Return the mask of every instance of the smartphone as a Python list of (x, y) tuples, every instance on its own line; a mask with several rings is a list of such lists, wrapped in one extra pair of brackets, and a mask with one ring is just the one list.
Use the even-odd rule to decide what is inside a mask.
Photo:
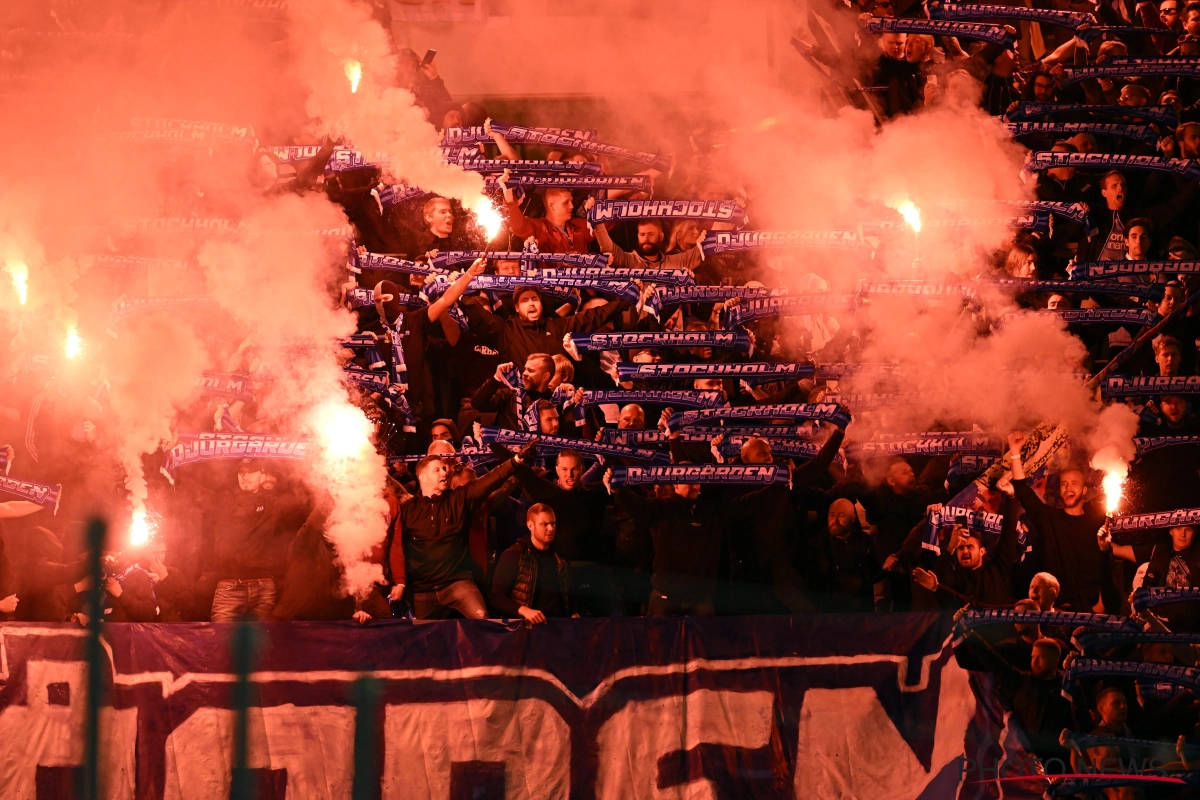
[(425, 53), (420, 65), (422, 67), (430, 65), (433, 61), (436, 56), (437, 51), (433, 49), (427, 49), (426, 53)]

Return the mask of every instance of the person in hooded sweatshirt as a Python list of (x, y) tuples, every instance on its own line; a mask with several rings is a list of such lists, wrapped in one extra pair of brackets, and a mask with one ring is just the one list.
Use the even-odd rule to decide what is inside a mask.
[(27, 546), (28, 558), (19, 571), (16, 594), (19, 602), (16, 608), (16, 619), (20, 621), (63, 622), (70, 619), (73, 608), (75, 585), (86, 577), (89, 568), (86, 559), (64, 564), (62, 543), (52, 531), (41, 526), (32, 528)]

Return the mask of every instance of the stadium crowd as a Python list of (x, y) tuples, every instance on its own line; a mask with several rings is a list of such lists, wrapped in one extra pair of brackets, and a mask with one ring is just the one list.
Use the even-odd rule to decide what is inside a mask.
[[(343, 207), (355, 230), (350, 279), (332, 298), (357, 314), (358, 333), (340, 353), (349, 374), (375, 376), (352, 390), (389, 462), (389, 537), (374, 556), (387, 578), (365, 597), (344, 596), (336, 555), (323, 534), (329, 504), (303, 481), (302, 463), (270, 458), (200, 461), (159, 477), (166, 452), (147, 459), (157, 534), (147, 546), (106, 554), (105, 607), (108, 621), (356, 620), (518, 617), (538, 625), (548, 617), (898, 611), (1003, 609), (1122, 616), (1159, 631), (1200, 632), (1196, 601), (1132, 609), (1135, 589), (1200, 587), (1200, 549), (1193, 524), (1163, 525), (1130, 537), (1110, 530), (1100, 476), (1069, 444), (1048, 460), (1037, 455), (1046, 439), (1021, 432), (977, 430), (970, 419), (943, 418), (937, 430), (878, 436), (875, 447), (842, 447), (850, 416), (859, 417), (853, 367), (868, 331), (812, 313), (784, 320), (769, 313), (742, 321), (750, 347), (729, 347), (703, 335), (727, 332), (743, 307), (787, 282), (753, 249), (722, 252), (706, 245), (735, 224), (690, 218), (588, 221), (597, 202), (646, 197), (638, 190), (519, 186), (520, 167), (593, 164), (600, 175), (622, 174), (606, 156), (509, 142), (477, 103), (455, 103), (432, 65), (406, 51), (401, 56), (402, 79), (446, 138), (447, 158), (462, 159), (452, 132), (483, 130), (474, 158), (487, 160), (505, 224), (491, 240), (458, 201), (422, 192), (390, 204), (377, 166), (325, 172), (336, 143), (299, 162), (265, 148), (255, 155), (266, 192), (322, 192)], [(1157, 122), (1115, 111), (1036, 114), (1033, 122), (1113, 122), (1148, 133), (1141, 138), (1042, 129), (1016, 133), (1032, 151), (1197, 158), (1200, 153), (1200, 77), (1064, 79), (1063, 64), (1102, 64), (1111, 56), (1192, 54), (1200, 41), (1200, 3), (1105, 3), (1096, 14), (1110, 30), (1096, 38), (1022, 21), (1015, 49), (923, 34), (869, 33), (857, 15), (891, 17), (891, 0), (872, 0), (851, 10), (856, 28), (837, 53), (852, 53), (859, 80), (853, 100), (885, 120), (941, 103), (978, 104), (997, 117), (1025, 103), (1160, 107)], [(980, 278), (1012, 280), (1015, 302), (1028, 310), (1145, 310), (1143, 321), (1071, 327), (1088, 347), (1087, 369), (1117, 377), (1179, 378), (1196, 375), (1200, 318), (1190, 307), (1200, 233), (1200, 182), (1187, 174), (1060, 165), (1036, 173), (1036, 199), (1085, 208), (1084, 221), (1056, 218), (1050, 230), (1020, 230)], [(66, 532), (99, 495), (119, 491), (120, 469), (96, 443), (107, 421), (102, 403), (73, 403), (40, 365), (9, 359), (0, 404), (0, 434), (10, 475), (62, 484), (58, 514), (28, 499), (0, 503), (0, 611), (7, 620), (53, 622), (80, 619), (89, 582), (84, 555)], [(1077, 746), (1064, 727), (1102, 737), (1172, 738), (1192, 734), (1198, 719), (1191, 691), (1151, 694), (1129, 677), (1093, 682), (1070, 704), (1058, 695), (1073, 650), (1071, 617), (1058, 625), (1012, 620), (965, 633), (958, 655), (964, 666), (995, 673), (1039, 756), (1101, 760), (1120, 745)], [(1140, 414), (1139, 439), (1169, 441), (1133, 462), (1122, 515), (1200, 506), (1200, 438), (1192, 393), (1120, 397)], [(227, 373), (245, 376), (252, 389), (234, 399), (202, 393), (178, 415), (181, 432), (279, 434), (258, 406), (269, 389), (253, 338), (223, 344)], [(701, 155), (636, 171), (674, 199), (744, 202), (707, 169)], [(1118, 276), (1129, 295), (1073, 290), (1068, 273), (1082, 264), (1159, 264)], [(1113, 645), (1104, 655), (1178, 666), (1195, 664), (1192, 646), (1165, 641)], [(594, 256), (616, 283), (560, 287), (529, 270), (552, 269), (569, 278), (574, 264), (536, 259), (554, 255)], [(765, 379), (740, 378), (736, 364), (812, 365)], [(991, 494), (960, 514), (951, 501), (979, 478)], [(646, 484), (631, 479), (633, 467), (695, 467)], [(625, 347), (589, 346), (588, 334), (648, 334)], [(680, 285), (712, 288), (672, 305), (667, 270)], [(964, 431), (986, 444), (965, 454), (944, 443)], [(816, 63), (843, 68), (826, 46), (804, 46)], [(780, 408), (747, 420), (712, 410)], [(986, 504), (1003, 522), (990, 528), (975, 513)], [(1119, 26), (1162, 30), (1121, 36)], [(655, 365), (689, 365), (675, 375)]]

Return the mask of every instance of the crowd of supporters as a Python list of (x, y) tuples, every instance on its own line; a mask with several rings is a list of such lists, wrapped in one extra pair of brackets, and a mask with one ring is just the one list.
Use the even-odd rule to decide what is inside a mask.
[[(459, 201), (427, 194), (386, 206), (379, 168), (324, 172), (333, 142), (308, 162), (290, 163), (269, 150), (256, 154), (265, 192), (321, 192), (343, 207), (355, 230), (352, 259), (361, 266), (331, 299), (354, 311), (364, 348), (345, 347), (343, 364), (388, 376), (392, 391), (352, 390), (389, 462), (389, 536), (374, 556), (387, 579), (364, 596), (346, 596), (334, 546), (323, 536), (330, 503), (305, 482), (302, 463), (268, 458), (180, 466), (171, 483), (157, 473), (163, 454), (146, 459), (157, 535), (146, 546), (105, 553), (104, 607), (107, 621), (356, 620), (520, 617), (536, 625), (551, 617), (905, 611), (990, 607), (1128, 615), (1134, 588), (1200, 586), (1200, 548), (1192, 525), (1167, 526), (1138, 540), (1111, 535), (1097, 473), (1072, 453), (1026, 475), (1022, 460), (1032, 454), (1023, 432), (987, 431), (1012, 478), (1001, 482), (998, 532), (961, 517), (927, 535), (930, 508), (947, 503), (984, 470), (950, 469), (958, 454), (866, 456), (843, 448), (845, 423), (779, 419), (750, 433), (698, 437), (680, 424), (667, 389), (719, 393), (721, 407), (815, 403), (853, 388), (853, 381), (812, 377), (753, 384), (731, 377), (628, 380), (616, 371), (623, 364), (854, 363), (869, 329), (828, 325), (822, 316), (749, 321), (753, 353), (704, 346), (594, 351), (577, 348), (571, 333), (720, 330), (739, 297), (654, 309), (655, 283), (638, 280), (635, 300), (588, 289), (549, 293), (537, 280), (510, 290), (472, 289), (476, 277), (528, 275), (522, 260), (485, 257), (436, 270), (438, 254), (460, 251), (608, 254), (610, 268), (681, 269), (699, 286), (776, 287), (787, 282), (753, 252), (705, 253), (705, 237), (733, 225), (684, 219), (590, 224), (581, 211), (597, 201), (593, 190), (514, 191), (510, 171), (493, 171), (505, 225), (491, 240)], [(1171, 107), (1178, 126), (1150, 123), (1158, 143), (1088, 135), (1022, 140), (1033, 151), (1200, 156), (1200, 78), (1102, 79), (1064, 86), (1058, 66), (1126, 54), (1190, 53), (1200, 33), (1200, 4), (1101, 5), (1105, 23), (1188, 31), (1167, 41), (1152, 33), (1058, 40), (1024, 22), (1016, 51), (896, 33), (858, 34), (841, 52), (853, 52), (863, 90), (855, 99), (886, 119), (940, 103), (970, 103), (1000, 116), (1022, 101)], [(1146, 308), (1150, 322), (1078, 328), (1093, 373), (1165, 319), (1113, 375), (1172, 377), (1196, 375), (1200, 314), (1172, 315), (1197, 288), (1191, 269), (1120, 279), (1154, 287), (1150, 299), (1071, 291), (1067, 273), (1075, 264), (1158, 260), (1192, 263), (1200, 237), (1200, 183), (1181, 175), (1058, 167), (1037, 174), (1036, 198), (1084, 205), (1089, 222), (1018, 234), (981, 277), (1064, 282), (1059, 290), (1017, 291), (1016, 302), (1027, 309)], [(56, 622), (80, 619), (90, 581), (76, 531), (91, 499), (120, 492), (121, 469), (97, 444), (110, 421), (99, 402), (78, 402), (38, 364), (8, 363), (0, 413), (9, 473), (64, 485), (58, 515), (23, 499), (0, 503), (0, 611), (7, 620)], [(1068, 753), (1063, 728), (1112, 736), (1190, 734), (1198, 721), (1189, 692), (1151, 701), (1127, 682), (1104, 682), (1072, 706), (1059, 698), (1072, 630), (1018, 623), (1014, 628), (968, 632), (958, 653), (964, 666), (995, 672), (1039, 755)], [(1129, 398), (1141, 418), (1141, 437), (1181, 437), (1133, 462), (1123, 514), (1200, 506), (1200, 443), (1192, 394)], [(589, 153), (516, 146), (491, 129), (484, 107), (453, 102), (434, 66), (407, 50), (400, 55), (401, 78), (438, 129), (484, 127), (490, 136), (477, 155), (490, 160), (593, 161)], [(627, 461), (588, 453), (587, 443), (621, 441), (621, 432), (635, 433), (675, 464), (777, 465), (790, 479), (769, 484), (673, 483), (626, 485), (614, 478)], [(279, 433), (256, 399), (199, 398), (178, 414), (178, 431)], [(655, 197), (745, 202), (707, 169), (702, 154), (662, 169), (625, 169), (655, 181)], [(253, 338), (213, 344), (229, 372), (247, 375), (255, 395), (270, 392)], [(1195, 603), (1138, 612), (1143, 624), (1181, 632), (1197, 631)], [(1142, 644), (1132, 656), (1156, 663), (1194, 664), (1190, 648)], [(637, 404), (587, 403), (587, 391), (619, 387), (648, 391)], [(368, 254), (384, 254), (432, 273), (374, 269)], [(492, 428), (531, 434), (510, 447), (496, 442)], [(972, 419), (940, 419), (942, 431), (972, 430)], [(894, 13), (889, 1), (853, 10), (880, 17)], [(1073, 750), (1075, 759), (1105, 757), (1099, 746)], [(788, 442), (813, 445), (806, 457), (788, 455)], [(600, 157), (601, 174), (622, 172)], [(607, 190), (602, 199), (642, 195)], [(1029, 48), (1041, 60), (1020, 66)], [(441, 294), (421, 294), (440, 279)]]

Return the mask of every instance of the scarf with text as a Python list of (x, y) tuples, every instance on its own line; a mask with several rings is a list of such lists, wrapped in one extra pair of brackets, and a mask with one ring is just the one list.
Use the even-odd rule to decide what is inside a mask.
[(1006, 122), (1003, 126), (1014, 138), (1027, 135), (1053, 134), (1058, 137), (1066, 137), (1081, 133), (1099, 137), (1121, 138), (1150, 143), (1157, 143), (1160, 138), (1159, 134), (1148, 126), (1112, 123), (1054, 123), (1032, 122)]
[(946, 435), (933, 434), (928, 436), (901, 438), (878, 441), (856, 442), (846, 447), (846, 455), (853, 460), (874, 458), (886, 456), (907, 455), (934, 456), (958, 454), (985, 455), (1000, 455), (1003, 451), (1003, 447), (997, 438), (984, 434)]
[(563, 267), (599, 269), (608, 268), (611, 256), (604, 254), (547, 253), (526, 250), (524, 251), (451, 251), (439, 252), (432, 260), (432, 265), (439, 270), (445, 270), (456, 264), (470, 264), (480, 257), (493, 261), (514, 261), (555, 264)]
[(745, 230), (741, 231), (708, 231), (699, 244), (705, 256), (731, 252), (743, 252), (761, 248), (808, 248), (855, 249), (869, 246), (858, 232), (846, 230), (809, 231), (766, 231)]
[(1178, 116), (1173, 106), (1145, 106), (1135, 107), (1115, 105), (1095, 105), (1083, 103), (1053, 103), (1021, 102), (1016, 109), (1006, 115), (1008, 120), (1019, 121), (1041, 116), (1050, 116), (1087, 113), (1139, 118), (1173, 128), (1178, 124)]
[(1085, 80), (1099, 78), (1140, 77), (1178, 77), (1193, 78), (1200, 77), (1200, 61), (1185, 61), (1172, 58), (1167, 59), (1155, 58), (1111, 58), (1103, 63), (1083, 66), (1062, 66), (1063, 77), (1067, 86)]
[(1090, 262), (1077, 264), (1069, 269), (1069, 278), (1073, 283), (1091, 278), (1103, 278), (1126, 275), (1196, 274), (1200, 272), (1200, 260), (1120, 260), (1118, 261)]
[(1136, 450), (1136, 456), (1140, 457), (1146, 453), (1168, 447), (1184, 445), (1200, 445), (1200, 436), (1192, 435), (1184, 435), (1180, 436), (1142, 437), (1133, 438)]
[(600, 175), (603, 166), (598, 162), (549, 161), (541, 160), (494, 160), (478, 158), (460, 158), (448, 161), (464, 170), (488, 174), (497, 174), (509, 170), (510, 174), (517, 175), (525, 173), (540, 173), (590, 175)]
[(934, 19), (959, 20), (1000, 18), (1042, 23), (1069, 29), (1073, 31), (1081, 25), (1095, 23), (1095, 18), (1091, 13), (1039, 8), (1027, 8), (1023, 6), (1012, 6), (956, 3), (952, 2), (930, 2), (927, 7), (930, 17)]
[(310, 442), (306, 440), (293, 440), (281, 435), (253, 434), (200, 433), (196, 434), (180, 434), (178, 443), (169, 451), (163, 470), (169, 477), (173, 477), (178, 468), (189, 464), (209, 461), (250, 458), (259, 459), (283, 459), (302, 460), (309, 455)]
[(674, 429), (727, 420), (757, 420), (768, 421), (780, 419), (799, 420), (815, 420), (829, 422), (843, 428), (849, 424), (851, 416), (847, 410), (838, 404), (827, 402), (820, 403), (790, 404), (775, 404), (709, 409), (687, 411), (674, 414), (669, 422), (669, 426)]
[(854, 309), (854, 295), (837, 294), (825, 292), (809, 294), (756, 299), (742, 302), (729, 310), (725, 326), (725, 330), (733, 330), (756, 320), (772, 317), (781, 317), (803, 315), (820, 315), (833, 311), (842, 311)]
[(725, 222), (740, 226), (747, 222), (745, 210), (738, 202), (730, 200), (599, 200), (587, 212), (588, 225), (605, 222), (617, 222), (625, 220), (654, 219), (680, 220), (685, 219), (716, 222)]
[(577, 351), (600, 351), (638, 349), (668, 349), (701, 348), (730, 349), (747, 353), (751, 351), (750, 337), (744, 330), (734, 331), (692, 331), (646, 332), (582, 333), (570, 333), (570, 341)]
[(554, 452), (571, 449), (584, 454), (600, 457), (611, 457), (639, 461), (662, 461), (670, 458), (667, 454), (648, 449), (606, 444), (589, 440), (543, 435), (533, 432), (482, 426), (481, 430), (482, 434), (483, 444), (495, 443), (507, 446), (522, 446), (536, 439), (538, 448)]
[(813, 376), (816, 369), (812, 363), (752, 362), (731, 362), (727, 363), (655, 363), (647, 364), (621, 363), (617, 365), (618, 376), (623, 380), (687, 379), (704, 378), (739, 378), (766, 381), (789, 379), (796, 380)]
[(1002, 26), (989, 24), (930, 19), (907, 19), (888, 17), (884, 18), (873, 18), (865, 22), (863, 27), (872, 34), (897, 33), (908, 33), (924, 35), (943, 36), (980, 40), (1010, 48), (1015, 44), (1015, 36)]
[[(475, 126), (471, 127), (448, 127), (443, 130), (441, 147), (453, 147), (481, 143), (493, 143), (494, 137), (486, 132), (484, 126)], [(548, 135), (556, 135), (578, 140), (591, 140), (596, 138), (597, 130), (537, 127), (521, 129)], [(507, 141), (516, 141), (508, 138), (513, 132), (513, 126), (492, 122), (492, 131), (500, 135)]]
[[(723, 391), (715, 390), (659, 390), (616, 389), (612, 390), (584, 390), (579, 406), (587, 406), (605, 404), (650, 404), (699, 409), (721, 407), (726, 401)], [(554, 391), (553, 402), (564, 402), (573, 398), (574, 392), (564, 391), (560, 388)]]
[(1200, 394), (1200, 376), (1150, 377), (1136, 377), (1117, 376), (1107, 378), (1101, 387), (1101, 396), (1108, 399), (1138, 396), (1190, 395)]
[(775, 465), (725, 465), (706, 464), (702, 465), (683, 465), (615, 468), (610, 483), (615, 487), (643, 485), (691, 484), (710, 485), (732, 485), (755, 486), (786, 485), (789, 481), (788, 468)]
[(1090, 153), (1065, 153), (1046, 151), (1035, 151), (1027, 154), (1024, 168), (1025, 172), (1037, 172), (1060, 167), (1071, 167), (1094, 171), (1121, 170), (1130, 170), (1164, 172), (1177, 175), (1190, 181), (1200, 181), (1200, 166), (1195, 159), (1168, 158), (1156, 156)]
[(62, 486), (58, 484), (52, 485), (8, 477), (6, 465), (6, 473), (0, 477), (0, 494), (34, 503), (44, 508), (52, 509), (56, 515), (60, 501)]

